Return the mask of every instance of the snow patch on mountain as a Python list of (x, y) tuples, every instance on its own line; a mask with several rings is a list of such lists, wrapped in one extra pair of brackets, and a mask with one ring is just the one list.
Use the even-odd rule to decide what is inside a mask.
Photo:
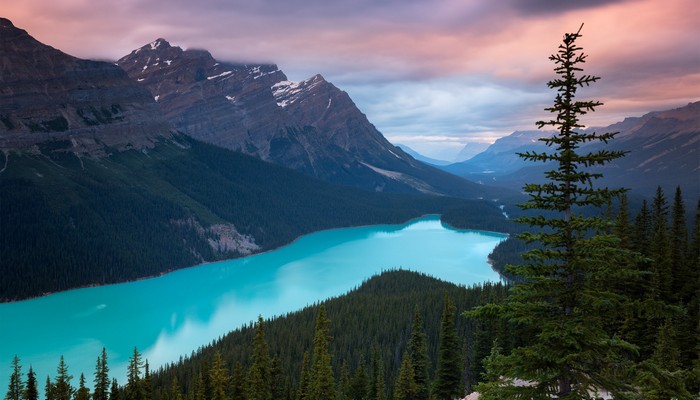
[[(303, 92), (310, 91), (323, 82), (323, 79), (319, 74), (309, 79), (300, 82), (288, 81), (282, 81), (275, 84), (271, 87), (274, 96), (278, 105), (283, 108), (286, 107), (295, 102), (300, 98)], [(330, 107), (330, 101), (327, 107)]]

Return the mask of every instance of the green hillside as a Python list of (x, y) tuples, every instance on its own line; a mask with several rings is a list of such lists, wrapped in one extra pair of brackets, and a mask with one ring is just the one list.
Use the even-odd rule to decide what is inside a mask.
[[(442, 213), (467, 201), (444, 197), (375, 193), (326, 183), (269, 163), (180, 136), (174, 140), (162, 141), (150, 150), (114, 152), (101, 156), (79, 156), (65, 149), (70, 148), (70, 142), (47, 142), (35, 153), (7, 153), (1, 156), (0, 165), (7, 165), (0, 175), (0, 257), (4, 279), (0, 280), (0, 301), (19, 299), (75, 287), (136, 279), (207, 261), (237, 257), (250, 251), (262, 251), (283, 245), (306, 233), (329, 228), (380, 223), (399, 223), (427, 213)], [(222, 245), (221, 231), (229, 232), (233, 229), (235, 239), (258, 247)], [(488, 208), (497, 219), (500, 210), (489, 204)]]

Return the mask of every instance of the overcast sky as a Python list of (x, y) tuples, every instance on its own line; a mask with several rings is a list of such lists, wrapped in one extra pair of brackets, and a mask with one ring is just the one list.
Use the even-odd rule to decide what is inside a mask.
[(390, 141), (409, 145), (426, 155), (449, 160), (468, 142), (491, 142), (516, 130), (535, 129), (534, 121), (549, 117), (542, 109), (550, 105), (554, 96), (545, 83), (554, 76), (548, 56), (556, 51), (564, 32), (573, 32), (585, 23), (579, 42), (589, 56), (585, 72), (603, 77), (598, 84), (579, 93), (582, 99), (602, 100), (605, 105), (582, 121), (589, 125), (605, 125), (646, 112), (678, 107), (700, 99), (700, 1), (692, 0), (369, 0), (3, 0), (0, 14), (45, 43), (77, 57), (116, 60), (132, 50), (161, 37), (182, 48), (207, 48), (217, 60), (276, 63), (291, 80), (302, 80), (319, 73), (351, 96), (358, 106)]

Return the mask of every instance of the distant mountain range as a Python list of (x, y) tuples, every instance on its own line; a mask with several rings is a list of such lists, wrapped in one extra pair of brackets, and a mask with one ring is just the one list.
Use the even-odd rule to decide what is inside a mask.
[[(616, 138), (610, 142), (609, 149), (629, 151), (627, 155), (598, 170), (605, 175), (600, 184), (615, 187), (626, 187), (639, 194), (651, 196), (659, 185), (667, 193), (673, 193), (676, 186), (680, 186), (688, 197), (700, 197), (700, 101), (676, 109), (651, 112), (640, 117), (632, 117), (606, 127), (588, 128), (592, 132), (619, 132)], [(530, 150), (541, 151), (549, 150), (538, 138), (553, 134), (545, 131), (522, 131), (499, 139), (485, 151), (466, 161), (440, 167), (444, 170), (477, 182), (514, 189), (520, 188), (527, 182), (543, 182), (545, 172), (550, 166), (523, 161), (516, 153)], [(600, 144), (589, 144), (588, 148), (592, 150), (599, 148)]]
[(408, 146), (403, 144), (397, 144), (396, 146), (411, 156), (415, 159), (424, 163), (436, 166), (444, 166), (452, 164), (452, 162), (448, 161), (431, 158), (424, 155), (420, 153)]

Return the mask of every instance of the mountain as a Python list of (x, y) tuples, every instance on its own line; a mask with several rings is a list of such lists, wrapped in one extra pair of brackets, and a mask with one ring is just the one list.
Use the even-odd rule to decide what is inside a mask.
[(197, 139), (273, 162), (331, 182), (378, 191), (436, 193), (471, 198), (479, 197), (492, 198), (504, 196), (504, 191), (469, 182), (419, 162), (387, 141), (345, 93), (319, 75), (300, 82), (292, 82), (274, 65), (241, 64), (216, 61), (209, 52), (202, 50), (186, 50), (172, 46), (165, 39), (159, 39), (131, 52), (117, 62), (132, 78), (146, 87), (157, 101), (166, 118), (180, 131)]
[[(700, 195), (700, 102), (695, 102), (675, 109), (651, 112), (639, 117), (632, 117), (606, 127), (588, 128), (586, 132), (620, 132), (607, 148), (611, 150), (623, 150), (629, 152), (626, 156), (612, 162), (604, 167), (594, 167), (605, 176), (598, 183), (613, 187), (625, 187), (645, 196), (652, 196), (659, 185), (667, 193), (671, 193), (680, 185), (685, 195), (692, 198)], [(522, 161), (515, 153), (531, 150), (540, 151), (548, 150), (544, 144), (535, 140), (548, 132), (534, 131), (530, 132), (517, 132), (498, 140), (484, 152), (467, 161), (441, 168), (466, 178), (514, 189), (522, 187), (525, 182), (543, 182), (543, 174), (550, 166)], [(586, 145), (587, 152), (602, 148), (600, 143)]]
[(522, 168), (527, 167), (530, 163), (524, 161), (515, 153), (535, 149), (542, 150), (547, 147), (537, 139), (547, 132), (539, 131), (517, 131), (512, 134), (498, 139), (482, 152), (465, 161), (441, 167), (444, 170), (463, 177), (477, 181), (487, 181), (491, 180), (493, 176), (501, 176), (518, 170)]
[(428, 157), (421, 154), (414, 150), (408, 146), (403, 144), (397, 144), (397, 147), (404, 151), (415, 159), (424, 163), (436, 166), (443, 166), (451, 164), (449, 161), (440, 160)]
[[(476, 202), (481, 215), (486, 207), (496, 221), (502, 219), (499, 208), (492, 202), (419, 194), (378, 193), (334, 184), (247, 155), (201, 142), (176, 131), (162, 116), (154, 97), (114, 64), (78, 59), (42, 44), (7, 20), (1, 20), (0, 45), (2, 49), (0, 107), (0, 261), (0, 301), (14, 300), (77, 287), (137, 279), (208, 261), (237, 257), (276, 248), (310, 232), (337, 227), (384, 223), (399, 223), (427, 213), (441, 213)], [(264, 86), (275, 103), (268, 83)]]
[(459, 153), (455, 156), (453, 161), (456, 163), (468, 160), (478, 154), (484, 151), (489, 147), (490, 143), (474, 142), (469, 142), (461, 149)]
[(171, 136), (171, 127), (161, 115), (149, 92), (132, 81), (123, 70), (111, 63), (78, 59), (37, 41), (25, 31), (14, 26), (11, 21), (0, 17), (0, 51), (2, 58), (0, 65), (0, 149), (32, 149), (38, 144), (51, 141), (75, 152), (95, 152), (102, 146), (112, 146), (121, 149), (151, 147), (159, 138)]

